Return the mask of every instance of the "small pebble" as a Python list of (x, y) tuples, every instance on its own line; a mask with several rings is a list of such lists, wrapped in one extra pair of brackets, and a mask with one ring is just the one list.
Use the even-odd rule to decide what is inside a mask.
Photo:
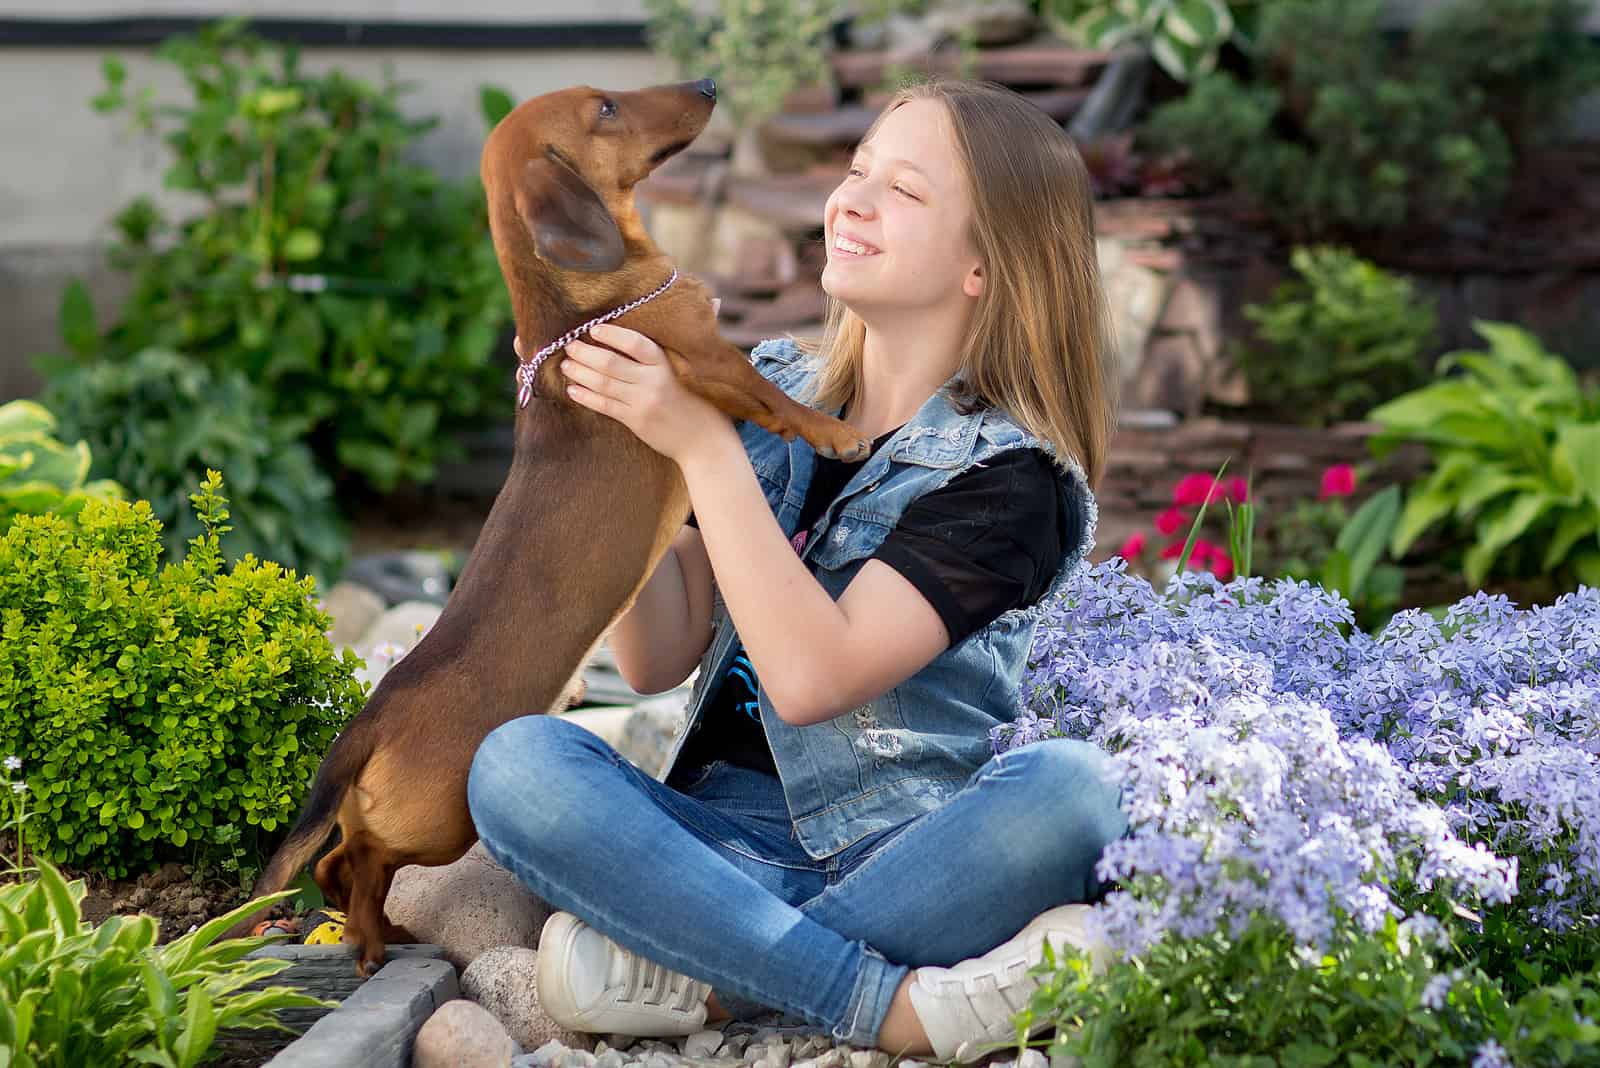
[(1044, 1053), (1036, 1048), (1028, 1048), (1023, 1053), (1018, 1062), (1020, 1068), (1047, 1068), (1048, 1060)]
[(723, 1043), (723, 1036), (720, 1031), (712, 1030), (703, 1030), (687, 1036), (684, 1040), (682, 1051), (686, 1057), (709, 1057), (714, 1055)]
[(595, 1058), (595, 1068), (625, 1068), (628, 1059), (619, 1051), (609, 1049), (599, 1053)]
[(888, 1068), (888, 1056), (886, 1052), (875, 1050), (858, 1050), (849, 1055), (848, 1060), (851, 1068)]
[(747, 1034), (733, 1034), (725, 1037), (722, 1046), (722, 1051), (726, 1056), (741, 1057), (751, 1042), (751, 1036)]
[(838, 1047), (832, 1047), (822, 1051), (815, 1059), (817, 1068), (840, 1068), (844, 1063), (846, 1050)]
[(586, 1050), (570, 1049), (558, 1057), (553, 1068), (596, 1068), (596, 1059), (594, 1055)]

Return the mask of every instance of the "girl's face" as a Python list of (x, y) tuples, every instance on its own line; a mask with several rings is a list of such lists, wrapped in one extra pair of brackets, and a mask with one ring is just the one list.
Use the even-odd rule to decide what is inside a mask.
[(981, 292), (982, 279), (972, 274), (980, 262), (968, 239), (971, 204), (945, 106), (937, 100), (912, 99), (887, 115), (869, 141), (862, 142), (843, 181), (828, 198), (824, 213), (827, 262), (820, 279), (824, 290), (870, 321), (873, 311), (903, 311), (945, 303), (964, 292), (971, 297)]

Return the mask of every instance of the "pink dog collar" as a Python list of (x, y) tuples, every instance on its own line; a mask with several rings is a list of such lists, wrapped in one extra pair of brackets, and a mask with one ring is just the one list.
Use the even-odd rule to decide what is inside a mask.
[(585, 334), (593, 327), (615, 319), (661, 295), (677, 280), (679, 273), (675, 267), (670, 277), (654, 291), (576, 327), (541, 349), (528, 361), (520, 363), (515, 373), (516, 381), (521, 385), (518, 394), (518, 408), (525, 408), (531, 398), (534, 379), (540, 366), (548, 356)]

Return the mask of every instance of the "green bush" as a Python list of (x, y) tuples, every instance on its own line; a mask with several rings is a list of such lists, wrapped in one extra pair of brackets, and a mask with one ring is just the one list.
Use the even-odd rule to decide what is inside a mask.
[(1545, 351), (1534, 336), (1513, 325), (1476, 321), (1473, 327), (1490, 342), (1490, 352), (1456, 351), (1440, 359), (1440, 374), (1458, 366), (1462, 370), (1375, 408), (1367, 417), (1384, 428), (1367, 441), (1374, 456), (1382, 457), (1403, 441), (1423, 442), (1432, 456), (1433, 470), (1407, 491), (1406, 503), (1392, 536), (1390, 551), (1398, 559), (1425, 530), (1451, 519), (1467, 528), (1470, 542), (1463, 559), (1464, 577), (1475, 587), (1491, 572), (1512, 578), (1551, 574), (1570, 589), (1575, 580), (1600, 587), (1600, 428), (1600, 389), (1583, 387), (1566, 361)]
[(751, 4), (735, 0), (721, 0), (710, 13), (704, 5), (683, 0), (645, 0), (650, 19), (649, 36), (653, 49), (674, 63), (682, 77), (711, 77), (718, 83), (720, 106), (727, 111), (735, 129), (747, 129), (778, 113), (791, 90), (818, 82), (828, 74), (826, 43), (833, 22), (844, 11), (839, 0), (802, 0), (798, 3)]
[(121, 361), (150, 346), (173, 348), (220, 370), (239, 370), (265, 392), (275, 419), (307, 432), (326, 471), (350, 472), (380, 490), (432, 478), (437, 460), (461, 455), (452, 433), (480, 426), (487, 413), (512, 411), (510, 366), (494, 350), (510, 320), (509, 302), (489, 235), (480, 182), (449, 183), (406, 157), (436, 119), (409, 119), (398, 107), (403, 86), (388, 80), (378, 88), (336, 70), (316, 76), (302, 71), (296, 50), (268, 43), (230, 21), (163, 42), (157, 54), (178, 69), (193, 99), (157, 110), (150, 89), (129, 93), (121, 63), (106, 60), (107, 88), (94, 102), (101, 111), (132, 110), (136, 127), (161, 134), (172, 155), (164, 184), (202, 204), (200, 211), (171, 224), (147, 197), (136, 200), (118, 215), (113, 261), (133, 273), (133, 292), (118, 321), (100, 338), (81, 300), (64, 327), (78, 352)]
[[(1075, 953), (1037, 969), (1048, 978), (1017, 1018), (1019, 1028), (1046, 1017), (1058, 1026), (1050, 1053), (1078, 1056), (1085, 1068), (1140, 1064), (1179, 1066), (1230, 1065), (1245, 1068), (1293, 1065), (1375, 1068), (1384, 1065), (1468, 1065), (1491, 1040), (1507, 1051), (1516, 1065), (1590, 1064), (1600, 1038), (1600, 974), (1576, 975), (1542, 984), (1512, 1001), (1497, 981), (1468, 958), (1457, 971), (1458, 950), (1424, 946), (1403, 936), (1392, 915), (1381, 930), (1368, 936), (1350, 927), (1324, 955), (1301, 954), (1281, 927), (1258, 920), (1236, 941), (1216, 933), (1201, 939), (1165, 938), (1136, 962), (1114, 962), (1104, 974), (1092, 974), (1088, 960)], [(1434, 974), (1455, 972), (1447, 994), (1424, 997)], [(1458, 930), (1456, 944), (1470, 944), (1471, 938)]]
[(53, 513), (71, 520), (89, 499), (96, 497), (125, 497), (125, 490), (112, 480), (87, 481), (92, 459), (89, 443), (81, 440), (71, 447), (56, 439), (57, 420), (48, 409), (30, 400), (16, 400), (0, 406), (0, 531), (4, 530), (16, 515)]
[(75, 363), (50, 370), (45, 398), (69, 434), (87, 439), (96, 457), (94, 471), (116, 478), (150, 506), (163, 528), (162, 538), (171, 559), (202, 530), (187, 497), (212, 468), (226, 472), (237, 519), (221, 546), (230, 560), (249, 554), (319, 578), (324, 587), (338, 576), (347, 556), (347, 538), (334, 501), (332, 483), (318, 467), (309, 449), (270, 417), (264, 397), (239, 371), (216, 372), (169, 350), (146, 349), (121, 362)]
[(1246, 306), (1243, 314), (1255, 324), (1259, 345), (1234, 345), (1233, 358), (1246, 377), (1252, 398), (1293, 421), (1313, 426), (1362, 417), (1372, 406), (1426, 382), (1425, 358), (1436, 342), (1436, 316), (1431, 302), (1418, 296), (1409, 280), (1387, 272), (1345, 250), (1329, 247), (1295, 248), (1290, 263), (1300, 277), (1280, 285), (1267, 304)]
[(33, 881), (0, 885), (0, 946), (0, 1064), (20, 1068), (68, 1068), (136, 1064), (192, 1068), (210, 1051), (219, 1029), (271, 1027), (289, 1031), (274, 1015), (281, 1009), (336, 1006), (281, 985), (248, 992), (241, 988), (270, 977), (291, 966), (287, 960), (242, 959), (270, 939), (255, 937), (212, 944), (235, 922), (261, 906), (291, 895), (293, 891), (270, 895), (216, 919), (158, 949), (156, 919), (147, 915), (109, 917), (97, 927), (82, 921), (83, 880), (68, 881), (46, 861)]
[(1064, 0), (1041, 0), (1040, 7), (1060, 34), (1093, 48), (1113, 49), (1131, 41), (1141, 43), (1168, 74), (1182, 83), (1214, 70), (1220, 49), (1237, 35), (1235, 13), (1240, 8), (1245, 15), (1260, 5), (1258, 0)]
[(219, 475), (212, 471), (194, 500), (205, 533), (192, 542), (186, 559), (160, 568), (160, 527), (147, 502), (90, 501), (79, 514), (77, 530), (56, 516), (18, 517), (0, 543), (0, 752), (23, 759), (31, 809), (41, 817), (28, 836), (36, 855), (121, 876), (170, 858), (220, 866), (233, 852), (213, 841), (212, 829), (230, 824), (247, 834), (270, 833), (294, 816), (324, 753), (363, 700), (354, 653), (336, 654), (325, 633), (331, 620), (314, 603), (315, 582), (248, 556), (224, 573), (219, 543), (228, 516)]
[(1292, 239), (1303, 242), (1415, 222), (1439, 224), (1464, 216), (1487, 216), (1499, 205), (1509, 184), (1516, 146), (1538, 140), (1563, 123), (1565, 105), (1600, 82), (1595, 45), (1577, 30), (1582, 7), (1574, 0), (1515, 0), (1494, 4), (1457, 0), (1433, 10), (1402, 45), (1392, 45), (1378, 25), (1382, 0), (1283, 0), (1263, 8), (1250, 83), (1220, 71), (1198, 78), (1185, 97), (1162, 106), (1152, 115), (1146, 135), (1163, 147), (1187, 149), (1196, 169), (1251, 196)]

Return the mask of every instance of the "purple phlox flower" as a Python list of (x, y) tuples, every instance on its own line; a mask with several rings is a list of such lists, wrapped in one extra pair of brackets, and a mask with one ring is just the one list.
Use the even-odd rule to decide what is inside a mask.
[(1493, 1039), (1488, 1039), (1477, 1048), (1476, 1054), (1471, 1064), (1471, 1068), (1515, 1068), (1514, 1063), (1501, 1045)]

